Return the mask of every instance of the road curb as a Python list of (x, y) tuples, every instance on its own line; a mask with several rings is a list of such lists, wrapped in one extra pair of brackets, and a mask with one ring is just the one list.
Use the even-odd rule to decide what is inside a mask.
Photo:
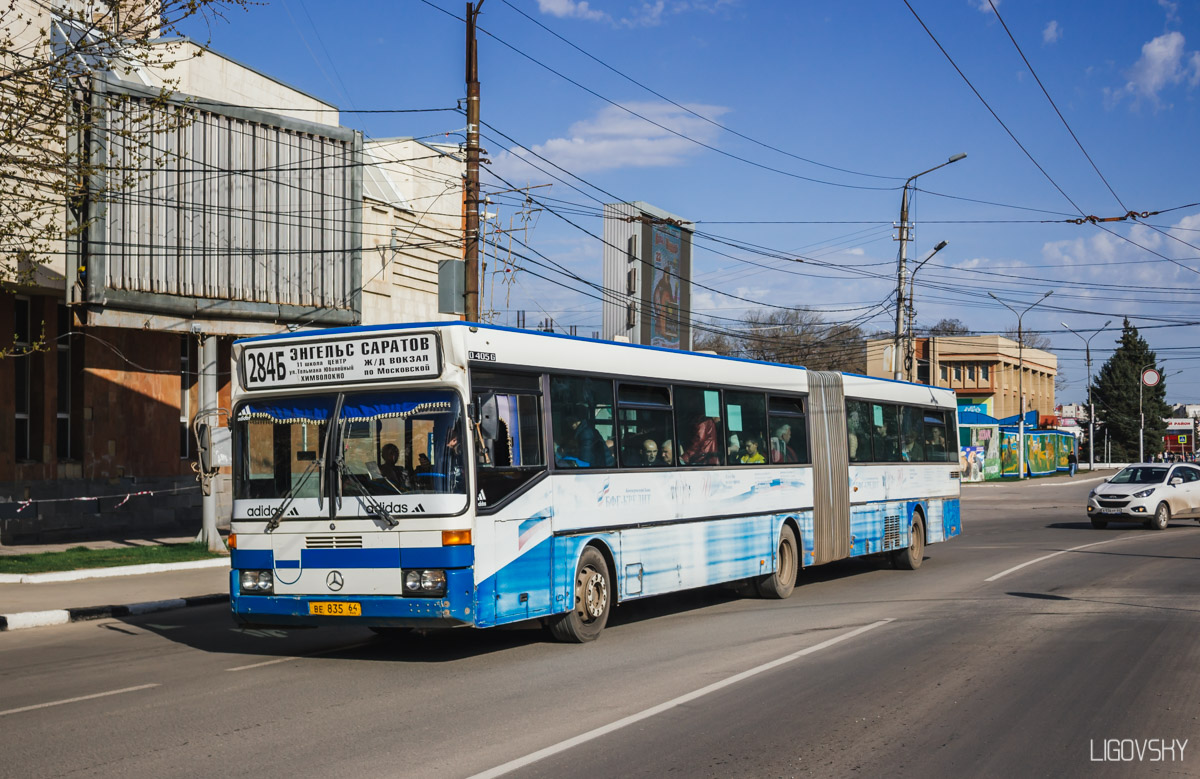
[(140, 615), (189, 607), (229, 603), (229, 593), (217, 593), (208, 595), (121, 605), (98, 606), (28, 612), (0, 615), (0, 631), (8, 631), (106, 618), (115, 618)]

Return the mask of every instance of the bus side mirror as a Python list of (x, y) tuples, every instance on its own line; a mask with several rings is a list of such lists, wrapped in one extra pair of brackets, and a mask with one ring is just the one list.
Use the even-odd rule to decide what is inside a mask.
[(495, 439), (499, 433), (498, 416), (498, 403), (495, 393), (489, 393), (481, 396), (478, 402), (478, 415), (477, 420), (480, 432), (484, 439), (491, 440)]
[(199, 465), (201, 473), (213, 473), (223, 467), (232, 465), (231, 446), (231, 432), (228, 427), (221, 425), (214, 426), (203, 422), (195, 424)]

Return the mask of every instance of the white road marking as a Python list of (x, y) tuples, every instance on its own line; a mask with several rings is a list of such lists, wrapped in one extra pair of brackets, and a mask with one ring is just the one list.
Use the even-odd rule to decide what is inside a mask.
[(157, 687), (157, 683), (147, 684), (67, 699), (0, 711), (0, 716), (2, 716), (62, 705), (119, 694)]
[(1144, 534), (1127, 535), (1102, 541), (1087, 544), (1059, 551), (1031, 560), (1008, 569), (992, 576), (984, 580), (986, 582), (992, 582), (1023, 568), (1055, 557), (1064, 554), (1099, 545), (1136, 538), (1158, 537), (1156, 535)]
[(694, 691), (569, 739), (475, 775), (470, 779), (491, 779), (529, 765), (546, 758), (659, 714), (759, 674), (890, 623), (893, 619), (885, 619), (855, 629), (812, 646), (742, 672)]
[(285, 662), (320, 656), (330, 654), (336, 652), (354, 649), (374, 643), (374, 641), (365, 641), (350, 645), (336, 647), (297, 656), (283, 657), (252, 664), (225, 669), (230, 672), (234, 672), (258, 668)]

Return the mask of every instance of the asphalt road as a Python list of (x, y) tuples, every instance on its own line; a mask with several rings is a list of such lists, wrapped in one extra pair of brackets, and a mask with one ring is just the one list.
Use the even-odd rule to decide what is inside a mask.
[(554, 644), (534, 630), (454, 631), (390, 642), (359, 629), (282, 632), (237, 630), (222, 606), (0, 634), (0, 776), (385, 776), (452, 777), (508, 770), (512, 776), (1119, 776), (1142, 775), (1200, 776), (1200, 525), (1178, 519), (1163, 533), (1126, 525), (1093, 531), (1081, 509), (1090, 483), (1082, 476), (1072, 482), (964, 487), (964, 537), (927, 548), (923, 568), (909, 573), (862, 560), (806, 571), (787, 601), (740, 599), (724, 589), (707, 590), (621, 606), (598, 642), (582, 646)]

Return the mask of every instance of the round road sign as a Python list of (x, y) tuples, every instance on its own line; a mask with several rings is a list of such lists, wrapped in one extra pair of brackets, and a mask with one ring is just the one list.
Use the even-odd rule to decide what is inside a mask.
[(1160, 382), (1161, 378), (1160, 372), (1153, 368), (1147, 368), (1142, 374), (1142, 381), (1145, 386), (1154, 387)]

